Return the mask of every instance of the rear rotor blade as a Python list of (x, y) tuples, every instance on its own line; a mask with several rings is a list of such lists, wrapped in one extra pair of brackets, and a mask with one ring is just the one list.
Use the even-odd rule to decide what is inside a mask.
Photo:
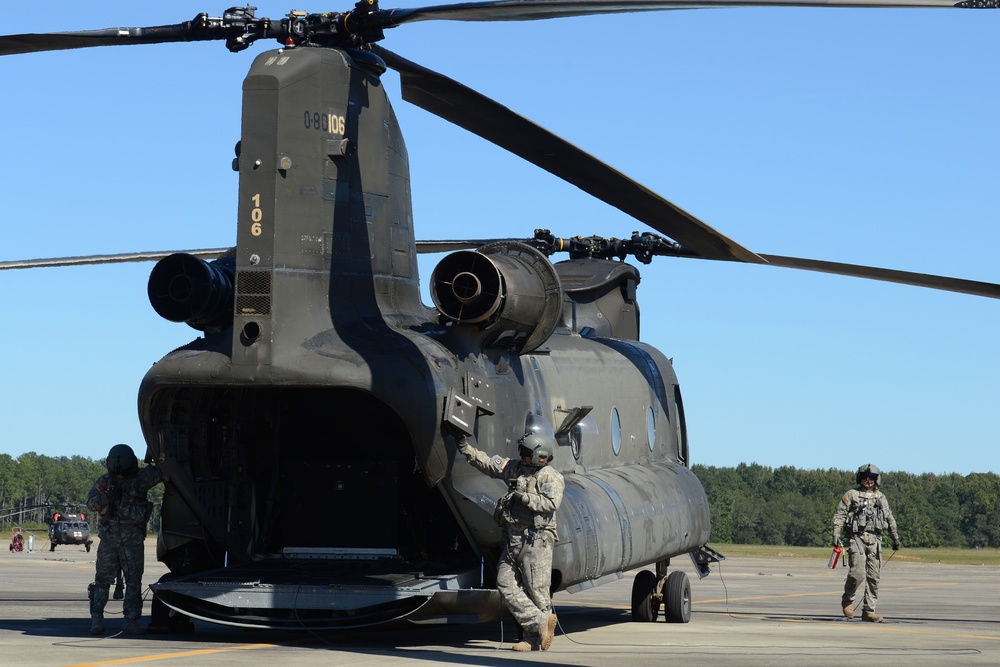
[(971, 1), (959, 2), (952, 0), (760, 0), (621, 0), (614, 1), (596, 0), (497, 0), (422, 7), (417, 8), (385, 10), (392, 20), (384, 27), (389, 27), (408, 22), (431, 20), (475, 21), (526, 21), (622, 13), (738, 7), (843, 7), (866, 8), (995, 8), (997, 3)]
[[(788, 268), (861, 278), (1000, 299), (1000, 285), (992, 283), (868, 266), (766, 254), (759, 255), (770, 266)], [(182, 252), (207, 260), (217, 258), (232, 250), (227, 248), (175, 251), (158, 251), (7, 261), (0, 261), (0, 271), (33, 268), (46, 268), (132, 262), (157, 261), (178, 252)], [(460, 240), (434, 240), (416, 241), (417, 254), (443, 253), (477, 248), (498, 241), (525, 241), (522, 239), (464, 239)], [(689, 256), (698, 259), (704, 259), (698, 256)]]
[(418, 240), (415, 242), (417, 254), (428, 254), (452, 252), (460, 250), (465, 250), (478, 248), (492, 243), (504, 241), (509, 242), (523, 241), (523, 239), (480, 239), (476, 240), (432, 240), (424, 241)]
[[(172, 25), (137, 28), (113, 28), (89, 31), (27, 34), (0, 36), (0, 56), (37, 52), (106, 46), (213, 40), (226, 40), (229, 49), (238, 52), (260, 37), (278, 37), (281, 42), (290, 37), (297, 45), (304, 36), (304, 42), (332, 46), (358, 46), (383, 39), (382, 30), (411, 22), (432, 20), (473, 21), (527, 21), (623, 13), (730, 7), (773, 7), (990, 8), (997, 7), (997, 0), (810, 0), (615, 0), (500, 0), (379, 10), (376, 0), (342, 13), (309, 14), (293, 11), (288, 18), (273, 22), (269, 19), (254, 17), (254, 7), (232, 7), (220, 18), (211, 18), (203, 12), (190, 21)], [(301, 36), (296, 32), (303, 16), (308, 16), (305, 27), (309, 32), (309, 22), (318, 19), (318, 33)]]
[(140, 28), (114, 28), (86, 31), (37, 34), (27, 34), (0, 36), (0, 56), (37, 52), (74, 49), (104, 46), (163, 43), (217, 39), (226, 38), (213, 33), (199, 30), (189, 21), (180, 24)]
[(266, 18), (256, 18), (253, 13), (254, 7), (233, 7), (225, 11), (221, 17), (211, 17), (202, 12), (191, 20), (176, 24), (147, 27), (124, 27), (72, 32), (10, 35), (0, 36), (0, 56), (37, 52), (120, 45), (153, 44), (179, 42), (225, 40), (230, 51), (241, 51), (257, 39), (264, 37), (279, 37), (283, 28)]
[(615, 207), (678, 242), (701, 257), (713, 259), (763, 263), (763, 259), (660, 196), (601, 161), (489, 98), (449, 78), (421, 66), (378, 46), (372, 48), (389, 66), (400, 73), (404, 99), (497, 145), (567, 181), (589, 194)]
[[(134, 262), (157, 261), (175, 253), (179, 251), (152, 251), (144, 252), (65, 257), (22, 260), (0, 261), (0, 270), (7, 270), (33, 268), (45, 268)], [(183, 251), (188, 254), (204, 259), (216, 259), (230, 250), (222, 247), (222, 249), (207, 249)]]
[(993, 298), (1000, 298), (1000, 285), (991, 283), (897, 270), (842, 263), (765, 254), (759, 254), (770, 265), (882, 281)]

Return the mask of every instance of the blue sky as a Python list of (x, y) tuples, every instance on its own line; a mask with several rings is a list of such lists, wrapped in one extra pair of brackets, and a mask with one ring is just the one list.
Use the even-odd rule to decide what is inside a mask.
[[(391, 30), (383, 46), (487, 94), (623, 171), (752, 250), (1000, 282), (1000, 189), (997, 185), (1000, 130), (995, 46), (1000, 13), (952, 10), (744, 9), (669, 12), (511, 24), (418, 23)], [(641, 269), (642, 338), (673, 357), (684, 393), (694, 462), (725, 467), (751, 461), (770, 466), (853, 469), (869, 461), (888, 471), (941, 472), (1000, 471), (1000, 435), (995, 416), (1000, 395), (1000, 303), (989, 299), (782, 269), (665, 258)], [(235, 237), (237, 175), (229, 169), (240, 128), (240, 85), (253, 56), (273, 44), (259, 42), (247, 52), (232, 55), (219, 43), (106, 48), (0, 57), (4, 159), (0, 161), (2, 259), (229, 246)], [(0, 272), (3, 302), (0, 452), (103, 457), (114, 442), (142, 443), (135, 406), (138, 383), (152, 362), (197, 335), (193, 329), (161, 320), (148, 305), (145, 288), (151, 264)], [(422, 239), (528, 236), (539, 226), (563, 235), (628, 236), (639, 224), (576, 189), (399, 99), (397, 75), (385, 75), (409, 148), (417, 234)], [(5, 34), (177, 23), (204, 11), (217, 16), (228, 5), (200, 2), (48, 2), (44, 16), (29, 2), (5, 3)], [(282, 17), (290, 8), (323, 11), (342, 8), (258, 1), (258, 16)], [(425, 282), (439, 257), (424, 257), (420, 268)]]

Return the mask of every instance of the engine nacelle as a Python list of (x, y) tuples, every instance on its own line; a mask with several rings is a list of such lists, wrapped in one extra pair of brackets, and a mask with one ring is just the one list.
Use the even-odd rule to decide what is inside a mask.
[(148, 294), (152, 307), (162, 318), (175, 322), (184, 322), (196, 329), (210, 333), (221, 331), (231, 324), (234, 298), (235, 260), (232, 256), (222, 257), (209, 263), (195, 256), (184, 253), (175, 253), (159, 261), (152, 270), (148, 284)]
[(499, 241), (484, 246), (475, 251), (462, 251), (450, 254), (439, 263), (431, 276), (431, 294), (435, 304), (442, 314), (460, 325), (477, 326), (486, 334), (485, 346), (513, 349), (525, 353), (534, 350), (550, 336), (558, 321), (561, 310), (562, 294), (559, 278), (549, 260), (540, 252), (526, 245), (511, 241)]

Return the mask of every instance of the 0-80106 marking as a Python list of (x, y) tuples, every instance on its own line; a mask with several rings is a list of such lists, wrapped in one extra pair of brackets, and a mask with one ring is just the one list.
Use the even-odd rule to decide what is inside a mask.
[(307, 110), (304, 113), (304, 128), (336, 135), (344, 135), (346, 122), (344, 116), (331, 113), (312, 112)]

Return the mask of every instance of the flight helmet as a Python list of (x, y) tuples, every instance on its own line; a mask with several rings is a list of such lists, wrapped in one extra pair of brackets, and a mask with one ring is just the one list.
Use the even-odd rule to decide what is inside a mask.
[(518, 440), (519, 449), (519, 453), (522, 457), (530, 455), (532, 466), (541, 467), (550, 464), (554, 459), (554, 440), (541, 433), (528, 432)]
[(114, 475), (130, 476), (135, 475), (138, 470), (138, 460), (134, 452), (131, 447), (125, 444), (117, 444), (110, 449), (106, 462), (107, 471)]
[(881, 480), (881, 474), (879, 469), (874, 465), (869, 463), (862, 466), (857, 470), (856, 477), (856, 482), (859, 486), (863, 477), (874, 476), (876, 486), (878, 486)]

